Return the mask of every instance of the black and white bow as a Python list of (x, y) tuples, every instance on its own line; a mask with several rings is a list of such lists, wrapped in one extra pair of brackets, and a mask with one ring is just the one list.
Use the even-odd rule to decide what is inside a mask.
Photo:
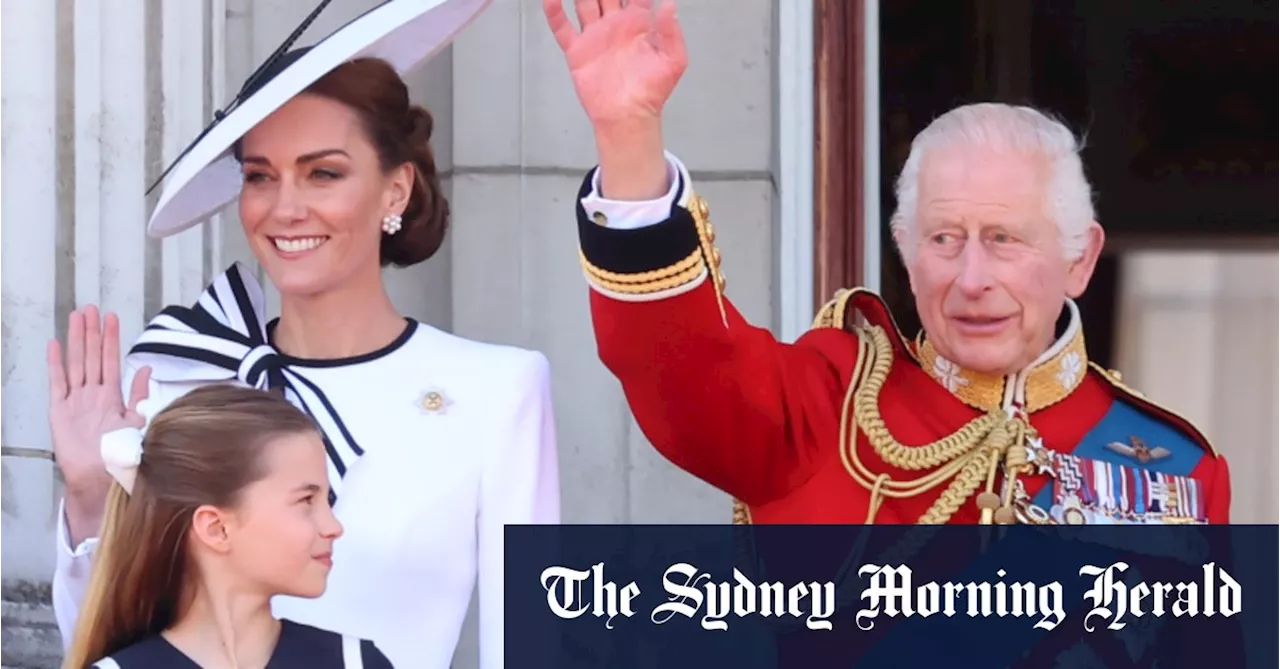
[(290, 367), (268, 341), (262, 288), (243, 266), (237, 263), (215, 279), (192, 307), (170, 306), (151, 320), (128, 355), (129, 362), (137, 367), (150, 366), (152, 379), (159, 382), (216, 382), (237, 380), (257, 389), (281, 389), (289, 400), (310, 415), (322, 431), (327, 453), (331, 503), (336, 502), (345, 474), (363, 452), (319, 387)]

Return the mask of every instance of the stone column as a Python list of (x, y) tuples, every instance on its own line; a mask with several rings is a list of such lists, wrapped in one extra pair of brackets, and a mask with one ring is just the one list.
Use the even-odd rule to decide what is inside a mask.
[(4, 533), (13, 539), (4, 544), (5, 577), (37, 578), (43, 570), (46, 550), (27, 545), (27, 538), (51, 537), (49, 503), (52, 498), (47, 414), (48, 402), (44, 343), (54, 336), (56, 222), (57, 218), (56, 157), (56, 7), (54, 3), (5, 3), (1, 19), (4, 67), (3, 169), (6, 174), (2, 217), (6, 221), (3, 250), (3, 430), (4, 464), (3, 511)]

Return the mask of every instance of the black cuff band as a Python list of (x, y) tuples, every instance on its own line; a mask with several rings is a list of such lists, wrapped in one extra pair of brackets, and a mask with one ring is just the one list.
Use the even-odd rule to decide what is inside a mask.
[(617, 274), (635, 274), (667, 269), (685, 261), (700, 248), (699, 232), (689, 211), (677, 205), (686, 186), (682, 180), (677, 184), (676, 196), (667, 219), (662, 222), (633, 229), (609, 228), (592, 220), (581, 203), (582, 198), (590, 194), (595, 173), (595, 169), (585, 177), (576, 206), (581, 251), (586, 261), (596, 268)]

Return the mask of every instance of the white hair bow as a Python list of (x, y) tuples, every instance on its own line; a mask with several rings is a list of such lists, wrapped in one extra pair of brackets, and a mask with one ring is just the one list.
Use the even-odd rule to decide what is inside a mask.
[(140, 428), (126, 427), (106, 433), (101, 437), (100, 448), (105, 467), (114, 480), (118, 482), (128, 494), (132, 494), (143, 452), (143, 436), (154, 414), (155, 406), (149, 399), (140, 400), (135, 409), (144, 419), (144, 426)]

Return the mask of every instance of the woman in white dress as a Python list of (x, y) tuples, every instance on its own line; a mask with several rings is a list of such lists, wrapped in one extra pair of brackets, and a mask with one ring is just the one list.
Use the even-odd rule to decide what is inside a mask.
[(373, 640), (397, 667), (448, 668), (478, 580), (481, 669), (503, 667), (503, 525), (559, 522), (558, 468), (547, 359), (536, 351), (470, 341), (404, 317), (394, 308), (381, 280), (382, 266), (421, 263), (439, 249), (449, 216), (429, 147), (431, 116), (410, 102), (401, 76), (447, 43), (487, 5), (489, 0), (394, 0), (371, 10), (310, 49), (281, 50), (247, 83), (230, 112), (219, 116), (177, 163), (148, 225), (153, 237), (177, 233), (235, 199), (254, 256), (281, 294), (281, 318), (266, 322), (262, 289), (238, 264), (216, 278), (194, 306), (171, 306), (154, 318), (119, 368), (118, 321), (89, 307), (70, 317), (65, 356), (56, 341), (50, 344), (51, 370), (65, 368), (65, 378), (52, 381), (51, 419), (55, 456), (66, 482), (54, 585), (54, 607), (64, 640), (69, 638), (88, 576), (109, 481), (98, 449), (102, 433), (142, 422), (133, 407), (144, 397), (163, 406), (204, 383), (232, 381), (259, 388), (277, 388), (313, 417), (325, 436), (332, 504), (346, 532), (335, 548), (327, 591), (317, 599), (276, 598), (274, 613), (308, 625)]

